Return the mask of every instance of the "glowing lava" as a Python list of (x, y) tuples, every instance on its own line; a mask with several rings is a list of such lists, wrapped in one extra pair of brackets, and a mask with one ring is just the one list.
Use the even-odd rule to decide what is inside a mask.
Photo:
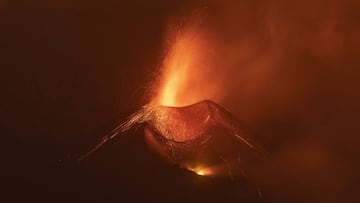
[(189, 170), (200, 176), (208, 176), (212, 174), (210, 170), (206, 168), (202, 168), (198, 167), (199, 168), (193, 168), (195, 169), (189, 168), (187, 169)]
[(157, 90), (157, 94), (150, 104), (152, 105), (175, 106), (184, 106), (198, 102), (204, 99), (213, 99), (218, 92), (218, 83), (216, 83), (214, 66), (211, 60), (212, 50), (210, 46), (212, 44), (209, 39), (204, 33), (199, 31), (199, 25), (188, 25), (183, 29), (178, 29), (169, 34), (171, 40), (166, 53), (161, 67), (159, 86), (155, 87)]
[(204, 176), (205, 175), (204, 171), (200, 170), (199, 171), (195, 171), (195, 173), (201, 176)]
[(195, 56), (195, 53), (191, 53), (191, 47), (188, 39), (183, 39), (179, 38), (174, 44), (170, 52), (168, 58), (164, 61), (164, 65), (165, 71), (164, 69), (163, 77), (165, 80), (162, 85), (160, 89), (159, 98), (159, 104), (167, 106), (177, 106), (182, 104), (180, 95), (183, 88), (187, 86), (188, 81), (187, 81), (189, 77), (186, 77), (189, 75), (191, 64), (194, 60)]

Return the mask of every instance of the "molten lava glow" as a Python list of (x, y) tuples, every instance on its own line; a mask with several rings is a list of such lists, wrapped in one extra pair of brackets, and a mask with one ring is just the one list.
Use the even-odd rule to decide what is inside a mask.
[(195, 171), (195, 173), (201, 176), (204, 176), (205, 174), (205, 172), (201, 170), (197, 171)]
[(169, 34), (171, 43), (168, 48), (162, 66), (160, 74), (160, 81), (156, 97), (153, 99), (152, 104), (156, 105), (173, 106), (185, 106), (206, 99), (213, 99), (216, 93), (217, 87), (215, 80), (215, 73), (211, 59), (211, 52), (209, 38), (204, 34), (205, 32), (199, 30), (199, 26), (189, 25), (183, 29), (179, 29)]
[(200, 176), (207, 176), (213, 174), (212, 172), (211, 174), (211, 170), (207, 168), (202, 168), (198, 167), (200, 168), (189, 168), (188, 170), (192, 171), (196, 174)]
[(160, 104), (168, 106), (176, 106), (181, 105), (182, 98), (180, 98), (181, 90), (185, 87), (187, 82), (191, 64), (194, 60), (195, 54), (190, 51), (191, 46), (186, 39), (180, 39), (175, 42), (172, 49), (169, 54), (169, 58), (164, 61), (164, 66), (166, 69), (163, 76), (165, 80), (162, 87), (160, 91), (159, 100), (160, 100)]

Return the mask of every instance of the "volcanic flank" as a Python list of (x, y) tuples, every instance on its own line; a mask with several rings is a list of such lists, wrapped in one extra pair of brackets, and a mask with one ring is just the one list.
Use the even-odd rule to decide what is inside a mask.
[(246, 169), (259, 159), (263, 151), (259, 145), (249, 136), (245, 129), (245, 126), (235, 119), (229, 112), (219, 105), (209, 100), (205, 100), (194, 104), (182, 107), (156, 106), (146, 106), (129, 117), (127, 121), (113, 130), (106, 136), (102, 140), (98, 145), (82, 158), (86, 157), (96, 150), (104, 143), (121, 133), (141, 124), (145, 124), (145, 136), (147, 143), (151, 149), (159, 154), (168, 161), (181, 167), (195, 172), (200, 175), (204, 175), (219, 176), (233, 179), (245, 177)]

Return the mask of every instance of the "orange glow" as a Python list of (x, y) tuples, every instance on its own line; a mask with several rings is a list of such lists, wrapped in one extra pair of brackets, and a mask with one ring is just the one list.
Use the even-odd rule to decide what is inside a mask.
[(204, 176), (205, 174), (206, 173), (202, 170), (198, 170), (200, 171), (196, 171), (194, 172), (201, 176)]
[(194, 166), (186, 165), (188, 166), (184, 166), (184, 168), (195, 173), (196, 174), (200, 176), (207, 176), (214, 175), (215, 173), (215, 171), (213, 171), (212, 167), (200, 165)]
[(165, 72), (163, 76), (165, 80), (162, 87), (160, 91), (159, 98), (160, 104), (168, 106), (176, 106), (181, 105), (181, 99), (179, 96), (181, 89), (185, 86), (188, 79), (187, 77), (189, 73), (191, 64), (194, 60), (195, 56), (196, 57), (194, 53), (191, 53), (191, 47), (189, 43), (186, 39), (178, 39), (174, 44), (172, 49), (169, 54), (169, 58), (164, 61), (164, 68), (166, 68)]
[(200, 31), (199, 25), (188, 25), (184, 29), (176, 30), (169, 35), (172, 40), (162, 64), (159, 88), (156, 97), (153, 99), (152, 104), (169, 106), (185, 106), (206, 99), (213, 99), (218, 89), (214, 73), (212, 59), (212, 50), (209, 45), (211, 44), (208, 37), (204, 35), (205, 32)]
[(195, 168), (191, 169), (191, 167), (189, 170), (194, 172), (196, 174), (200, 176), (207, 176), (212, 174), (211, 170), (207, 168), (202, 168), (198, 167), (200, 168)]

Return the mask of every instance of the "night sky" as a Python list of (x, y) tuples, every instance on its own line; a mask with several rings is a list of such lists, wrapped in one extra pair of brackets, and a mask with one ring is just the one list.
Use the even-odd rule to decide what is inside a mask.
[[(295, 1), (276, 0), (272, 1), (181, 1), (151, 0), (116, 1), (108, 0), (72, 1), (68, 0), (34, 1), (2, 0), (0, 4), (0, 53), (1, 81), (0, 123), (2, 139), (1, 144), (1, 202), (357, 202), (360, 185), (359, 171), (360, 139), (359, 121), (360, 103), (360, 4), (356, 1), (315, 0)], [(87, 159), (79, 162), (78, 158), (92, 148), (102, 137), (148, 101), (149, 89), (159, 68), (164, 52), (164, 43), (169, 23), (190, 15), (195, 10), (201, 10), (216, 51), (215, 63), (224, 93), (217, 101), (256, 132), (262, 143), (269, 152), (269, 159), (255, 172), (255, 181), (231, 181), (202, 177), (165, 163), (146, 146), (141, 127), (111, 141)], [(255, 184), (260, 186), (263, 198), (259, 199)]]

